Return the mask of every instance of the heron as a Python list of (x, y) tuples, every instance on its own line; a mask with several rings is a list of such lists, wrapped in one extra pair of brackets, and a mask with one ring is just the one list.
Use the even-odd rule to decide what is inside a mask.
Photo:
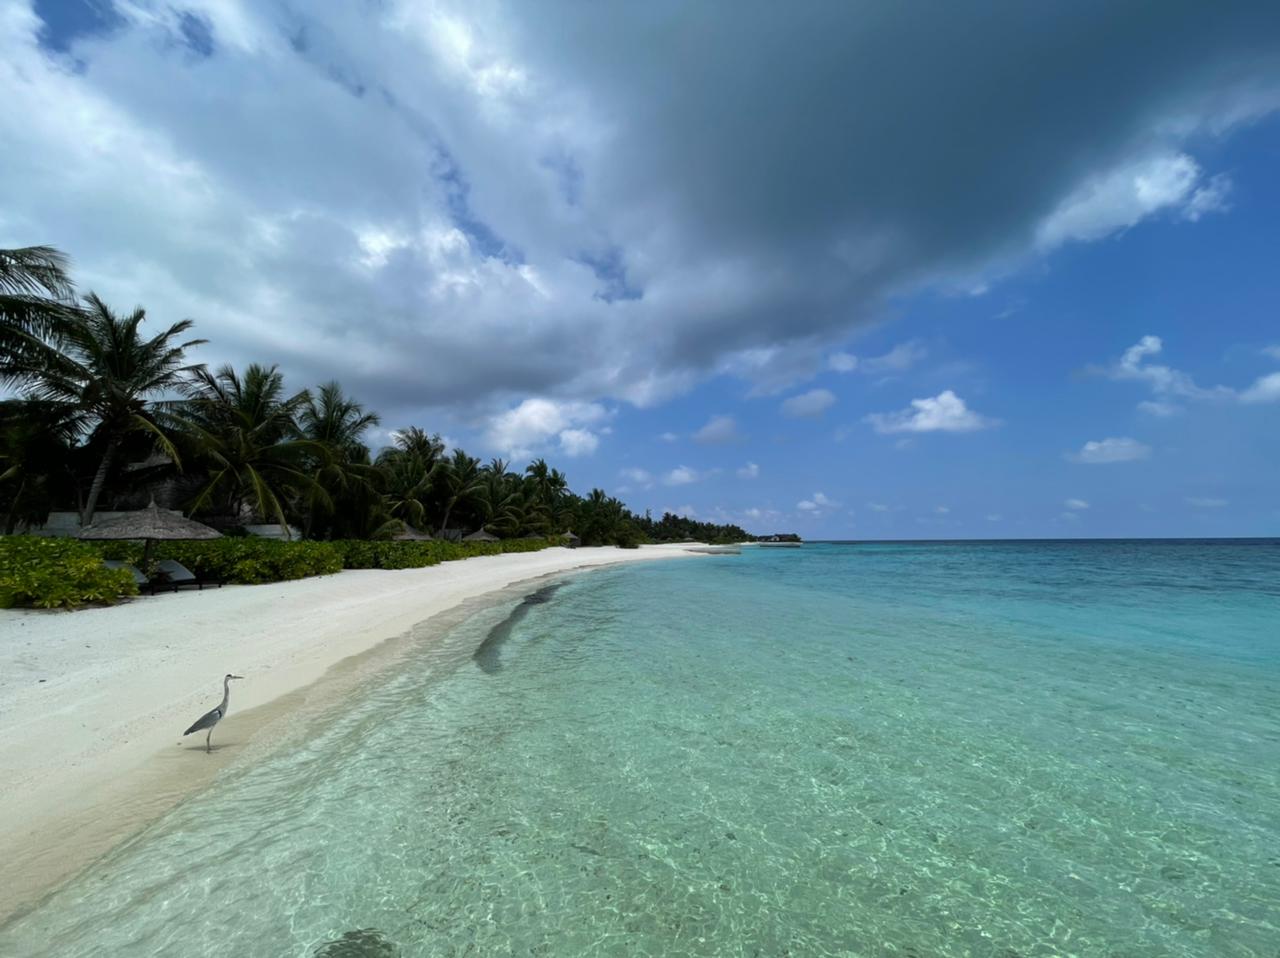
[(231, 681), (244, 679), (241, 675), (227, 674), (224, 678), (224, 693), (221, 703), (198, 719), (183, 733), (184, 737), (200, 730), (209, 730), (206, 739), (206, 749), (207, 753), (211, 752), (210, 738), (214, 727), (227, 713), (229, 702), (229, 689)]

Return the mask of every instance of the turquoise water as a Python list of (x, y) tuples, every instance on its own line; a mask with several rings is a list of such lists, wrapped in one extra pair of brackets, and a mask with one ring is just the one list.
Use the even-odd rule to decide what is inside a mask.
[(260, 764), (234, 769), (0, 933), (0, 954), (29, 956), (735, 955), (974, 956), (1241, 956), (1280, 955), (1280, 546), (1277, 542), (826, 544), (630, 566), (585, 574), (475, 614), (442, 643), (421, 647)]

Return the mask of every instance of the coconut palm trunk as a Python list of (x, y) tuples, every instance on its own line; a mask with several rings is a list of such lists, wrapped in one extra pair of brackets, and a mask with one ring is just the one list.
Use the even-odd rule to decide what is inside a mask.
[(97, 504), (118, 451), (120, 444), (120, 438), (116, 435), (110, 438), (92, 482), (89, 491), (81, 517), (81, 526), (92, 524)]

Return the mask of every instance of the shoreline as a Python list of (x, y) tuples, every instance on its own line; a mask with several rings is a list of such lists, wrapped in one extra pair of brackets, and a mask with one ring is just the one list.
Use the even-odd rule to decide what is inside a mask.
[[(390, 667), (410, 643), (438, 640), (483, 598), (547, 576), (638, 561), (696, 557), (682, 543), (626, 550), (604, 547), (476, 557), (419, 569), (359, 570), (287, 582), (144, 597), (114, 606), (70, 612), (0, 611), (0, 832), (0, 857), (21, 880), (0, 885), (0, 925), (7, 922), (200, 788), (232, 762), (250, 761), (267, 748), (263, 733), (311, 708), (314, 699), (329, 703), (374, 669)], [(233, 687), (228, 717), (214, 732), (214, 753), (205, 755), (203, 736), (182, 737), (182, 729), (221, 698), (221, 676), (228, 671), (247, 676)]]

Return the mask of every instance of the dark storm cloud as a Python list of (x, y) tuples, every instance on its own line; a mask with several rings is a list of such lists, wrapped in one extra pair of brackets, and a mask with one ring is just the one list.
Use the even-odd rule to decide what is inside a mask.
[(1160, 212), (1195, 218), (1219, 207), (1227, 185), (1194, 159), (1201, 145), (1280, 104), (1280, 7), (1275, 4), (586, 4), (288, 4), (155, 1), (107, 7), (98, 29), (59, 26), (67, 56), (50, 49), (48, 25), (19, 3), (0, 19), (5, 101), (19, 106), (0, 121), (3, 181), (27, 184), (0, 220), (0, 240), (58, 242), (75, 256), (86, 284), (169, 315), (194, 315), (221, 360), (276, 359), (299, 381), (338, 377), (383, 410), (453, 409), (463, 422), (527, 395), (654, 402), (714, 370), (730, 370), (774, 391), (818, 368), (820, 352), (878, 313), (886, 297), (929, 285), (967, 289), (1065, 241), (1099, 237)]

